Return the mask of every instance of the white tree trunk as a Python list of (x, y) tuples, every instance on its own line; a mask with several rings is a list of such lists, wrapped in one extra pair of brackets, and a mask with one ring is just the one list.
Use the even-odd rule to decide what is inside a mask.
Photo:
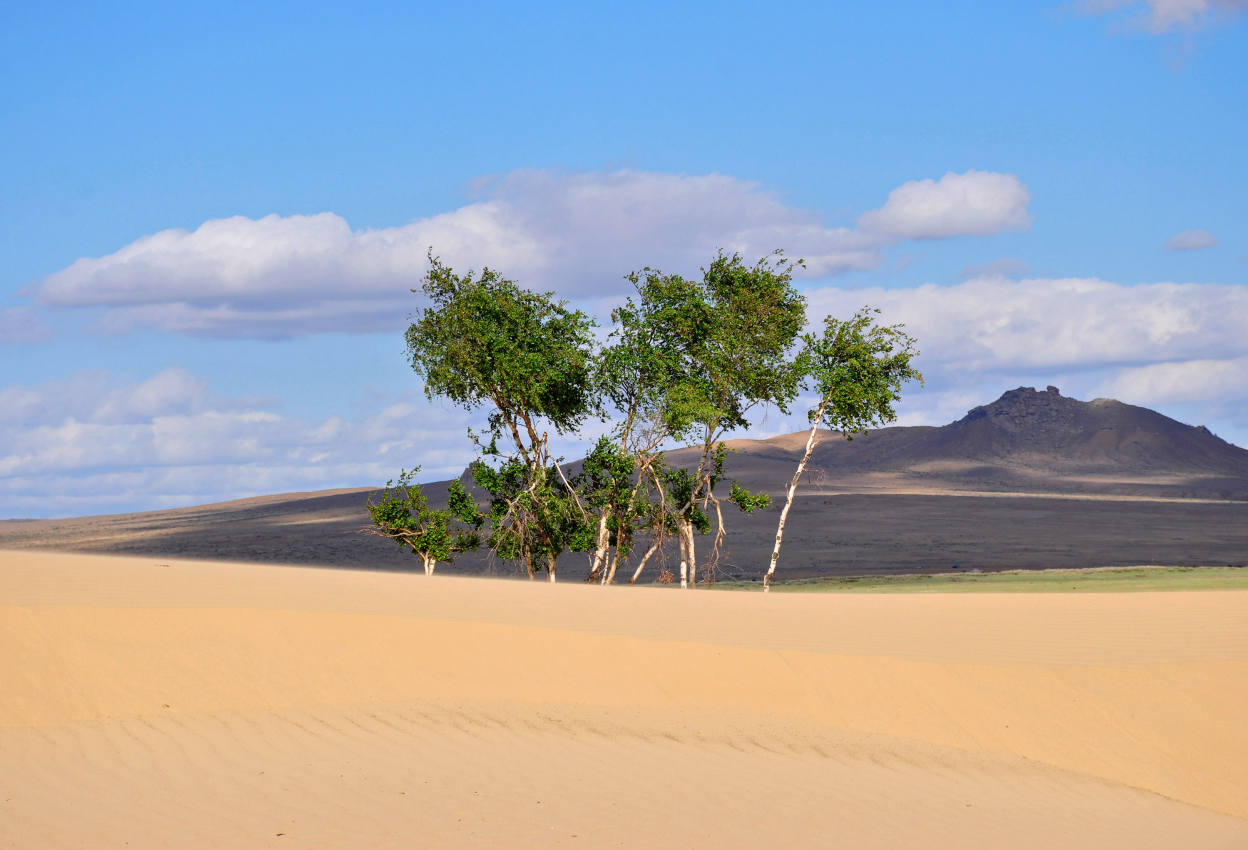
[(656, 535), (638, 565), (629, 583), (634, 585), (643, 571), (648, 561), (659, 548), (662, 542), (662, 535)]
[(608, 509), (603, 507), (599, 519), (596, 541), (596, 546), (590, 569), (590, 581), (599, 581), (603, 576), (603, 568), (609, 547), (608, 514)]
[(688, 538), (685, 532), (686, 521), (682, 520), (678, 520), (678, 532), (680, 540), (680, 585), (682, 589), (688, 589), (688, 570), (690, 557), (690, 553), (688, 547)]
[(613, 584), (620, 558), (620, 553), (618, 547), (612, 553), (610, 559), (609, 567), (604, 577), (604, 585)]
[(548, 556), (547, 567), (548, 577), (549, 583), (554, 583), (557, 581), (556, 574), (556, 570), (557, 566), (555, 557), (551, 556)]
[(696, 556), (695, 533), (692, 523), (686, 523), (685, 532), (686, 530), (690, 567), (689, 575), (690, 587), (696, 589)]
[(763, 579), (763, 592), (769, 592), (771, 579), (777, 567), (785, 524), (794, 499), (798, 484), (806, 466), (812, 456), (817, 442), (819, 426), (829, 401), (825, 398), (820, 404), (815, 415), (803, 455), (789, 486), (785, 504), (781, 512), (769, 567)]

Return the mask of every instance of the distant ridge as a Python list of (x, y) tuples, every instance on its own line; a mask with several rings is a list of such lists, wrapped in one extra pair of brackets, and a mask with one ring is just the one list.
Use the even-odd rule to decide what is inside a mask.
[(1248, 452), (1217, 437), (1203, 426), (1188, 426), (1154, 411), (1107, 398), (1085, 402), (1063, 396), (1051, 385), (1043, 393), (1024, 386), (1010, 391), (991, 404), (972, 409), (966, 416), (941, 430), (950, 437), (950, 443), (976, 451), (983, 456), (1060, 459), (1076, 468), (1101, 470), (1107, 467), (1145, 472), (1177, 472), (1248, 473)]
[[(1214, 436), (1207, 428), (1183, 424), (1152, 410), (1107, 398), (1087, 402), (1064, 396), (1052, 385), (1041, 392), (1027, 386), (1007, 391), (993, 403), (974, 407), (962, 418), (944, 426), (885, 427), (849, 441), (836, 434), (826, 433), (811, 463), (830, 485), (840, 485), (857, 476), (887, 476), (892, 486), (1000, 492), (1086, 494), (1248, 500), (1248, 451)], [(766, 470), (764, 461), (794, 458), (805, 443), (792, 434), (769, 439), (733, 441), (737, 451), (729, 471), (749, 479), (749, 486), (777, 486), (772, 478), (781, 472)]]
[(1207, 428), (1184, 424), (1149, 409), (1102, 397), (1088, 402), (1064, 396), (1052, 385), (1042, 392), (1026, 386), (1010, 390), (992, 403), (972, 408), (963, 418), (942, 427), (902, 427), (882, 429), (869, 435), (862, 446), (845, 446), (841, 440), (831, 444), (837, 454), (856, 468), (897, 471), (909, 469), (920, 470), (935, 461), (969, 461), (984, 464), (1026, 467), (1064, 473), (1222, 476), (1248, 476), (1248, 451), (1214, 436)]
[[(825, 432), (803, 482), (786, 533), (781, 569), (785, 577), (922, 572), (932, 568), (997, 569), (1131, 565), (1235, 565), (1248, 558), (1248, 451), (1221, 440), (1204, 428), (1186, 425), (1148, 409), (1105, 398), (1087, 402), (1063, 396), (1057, 389), (1020, 387), (944, 426), (890, 427), (850, 440)], [(413, 557), (384, 540), (357, 533), (369, 520), (363, 504), (371, 488), (266, 496), (195, 507), (115, 516), (0, 523), (0, 548), (40, 548), (280, 563), (412, 569)], [(770, 507), (751, 515), (729, 512), (722, 576), (758, 578), (769, 557), (780, 502), (806, 439), (805, 432), (761, 440), (732, 440), (726, 477), (777, 496)], [(441, 569), (453, 572), (515, 574), (515, 567), (474, 552)], [(672, 465), (697, 463), (693, 449), (668, 452)], [(445, 500), (448, 481), (424, 485), (432, 502)], [(584, 555), (565, 555), (571, 576), (584, 569)]]

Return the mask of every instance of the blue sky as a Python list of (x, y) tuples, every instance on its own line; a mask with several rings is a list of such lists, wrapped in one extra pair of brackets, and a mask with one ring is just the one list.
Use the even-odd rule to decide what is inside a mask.
[[(873, 302), (919, 337), (928, 384), (905, 399), (903, 424), (943, 424), (1014, 386), (1056, 384), (1081, 399), (1105, 395), (1153, 407), (1248, 446), (1248, 236), (1246, 232), (1248, 27), (1244, 0), (1095, 0), (1076, 3), (807, 4), (387, 5), (84, 5), (8, 4), (0, 24), (0, 516), (50, 516), (173, 506), (268, 492), (372, 484), (419, 462), (430, 478), (455, 473), (470, 456), (462, 433), (473, 417), (426, 400), (402, 357), (402, 336), (429, 243), (454, 266), (491, 265), (603, 315), (627, 291), (621, 275), (644, 263), (692, 273), (718, 246), (758, 255), (778, 246), (813, 261), (801, 282), (815, 312), (844, 313)], [(774, 412), (759, 422), (759, 435), (800, 427)]]

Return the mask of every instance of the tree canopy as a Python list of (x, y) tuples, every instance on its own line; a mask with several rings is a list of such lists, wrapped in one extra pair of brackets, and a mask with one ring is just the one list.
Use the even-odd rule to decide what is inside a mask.
[(491, 408), (489, 422), (496, 432), (504, 428), (511, 432), (521, 454), (528, 454), (539, 440), (538, 429), (543, 419), (561, 433), (575, 431), (594, 406), (592, 395), (593, 320), (547, 292), (530, 292), (491, 269), (458, 275), (430, 253), (430, 266), (421, 289), (430, 302), (405, 333), (410, 365), (424, 380), (424, 390), (429, 399), (444, 397), (467, 409)]
[[(806, 303), (792, 281), (802, 264), (777, 251), (749, 264), (738, 254), (718, 251), (696, 279), (647, 267), (626, 276), (635, 292), (612, 312), (609, 332), (599, 342), (592, 318), (548, 292), (529, 290), (489, 268), (460, 274), (431, 253), (420, 291), (428, 300), (405, 333), (408, 359), (430, 399), (443, 398), (468, 410), (485, 410), (489, 431), (469, 434), (479, 453), (467, 469), (484, 509), (456, 482), (450, 507), (440, 512), (430, 507), (408, 472), (369, 509), (377, 529), (434, 563), (482, 542), (500, 559), (522, 563), (531, 577), (544, 569), (553, 582), (560, 556), (569, 551), (587, 553), (590, 579), (610, 584), (639, 537), (649, 541), (632, 575), (633, 582), (670, 537), (677, 539), (682, 587), (697, 584), (696, 534), (715, 532), (709, 555), (703, 563), (708, 580), (713, 574), (725, 535), (724, 501), (747, 513), (768, 508), (772, 493), (752, 493), (733, 480), (726, 495), (718, 492), (729, 453), (723, 438), (732, 431), (748, 427), (757, 408), (773, 407), (787, 414), (803, 386), (817, 398), (809, 412), (812, 433), (780, 516), (775, 549), (765, 583), (775, 570), (784, 524), (797, 482), (811, 454), (820, 424), (851, 435), (893, 419), (902, 383), (921, 376), (913, 369), (914, 341), (898, 326), (879, 325), (874, 310), (865, 309), (846, 320), (824, 318), (821, 333), (807, 332)], [(549, 434), (579, 435), (593, 421), (607, 425), (578, 468), (569, 473), (551, 452)], [(665, 449), (692, 443), (694, 461), (686, 466), (669, 467)]]
[(902, 325), (882, 325), (877, 322), (879, 309), (863, 308), (846, 321), (826, 316), (822, 334), (807, 333), (802, 336), (803, 346), (798, 362), (807, 387), (815, 393), (816, 402), (807, 413), (811, 425), (805, 449), (789, 487), (779, 520), (771, 559), (763, 580), (764, 590), (768, 589), (778, 563), (785, 524), (802, 474), (813, 455), (821, 426), (841, 432), (848, 440), (870, 428), (888, 423), (896, 418), (895, 403), (899, 400), (902, 385), (913, 380), (922, 381), (922, 376), (912, 365), (918, 354), (914, 339), (905, 333)]

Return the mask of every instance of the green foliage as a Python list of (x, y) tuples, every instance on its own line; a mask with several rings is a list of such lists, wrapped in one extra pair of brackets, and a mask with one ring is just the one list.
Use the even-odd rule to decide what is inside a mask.
[[(668, 490), (668, 497), (674, 513), (690, 521), (699, 533), (706, 534), (710, 529), (710, 518), (700, 506), (701, 501), (697, 496), (698, 479), (694, 471), (684, 468), (668, 468), (663, 471), (663, 478)], [(729, 501), (737, 506), (742, 512), (750, 513), (770, 506), (771, 496), (766, 493), (755, 494), (735, 481), (731, 482)], [(724, 476), (724, 468), (730, 449), (721, 441), (714, 448), (702, 480), (704, 492), (711, 493)]]
[(694, 471), (687, 468), (668, 468), (663, 471), (663, 479), (668, 491), (669, 516), (667, 527), (669, 531), (676, 531), (675, 522), (679, 518), (689, 523), (702, 535), (710, 530), (710, 520), (708, 515), (699, 505), (696, 495), (699, 485), (699, 480)]
[[(480, 545), (479, 529), (482, 521), (474, 502), (458, 481), (451, 483), (451, 509), (433, 509), (419, 484), (412, 483), (418, 468), (401, 471), (398, 481), (389, 480), (377, 500), (371, 495), (366, 505), (376, 532), (418, 555), (438, 561), (451, 561), (454, 554), (475, 549)], [(466, 527), (456, 526), (455, 520), (462, 522)]]
[(900, 398), (901, 385), (911, 380), (922, 381), (922, 376), (912, 365), (918, 355), (914, 339), (905, 333), (901, 325), (884, 326), (876, 323), (877, 309), (864, 307), (847, 320), (826, 317), (822, 334), (804, 334), (802, 358), (810, 387), (819, 395), (820, 405), (808, 412), (813, 425), (817, 417), (821, 424), (844, 433), (849, 438), (872, 427), (877, 427), (896, 419), (895, 404)]
[(788, 261), (779, 250), (749, 266), (739, 255), (718, 252), (699, 282), (647, 268), (628, 276), (638, 290), (637, 300), (630, 299), (614, 316), (629, 332), (628, 339), (638, 341), (647, 367), (643, 374), (657, 382), (662, 417), (672, 435), (679, 438), (710, 431), (707, 447), (724, 431), (748, 425), (747, 413), (758, 404), (774, 404), (786, 412), (798, 389), (801, 371), (789, 353), (805, 322), (805, 300), (791, 285), (793, 271), (802, 263)]
[(613, 328), (598, 358), (594, 384), (603, 399), (622, 415), (616, 433), (623, 446), (632, 441), (635, 426), (653, 424), (677, 370), (677, 364), (672, 352), (663, 348), (657, 336), (657, 326), (648, 313), (640, 309), (631, 301), (612, 312)]
[[(704, 533), (710, 527), (705, 508), (722, 473), (726, 451), (719, 439), (726, 431), (749, 425), (748, 414), (757, 405), (774, 404), (785, 413), (798, 392), (805, 364), (791, 352), (805, 321), (805, 301), (792, 285), (792, 274), (802, 263), (789, 261), (779, 250), (749, 266), (739, 255), (718, 252), (699, 281), (646, 268), (629, 276), (638, 294), (613, 315), (635, 365), (639, 384), (647, 380), (654, 395), (644, 397), (668, 435), (681, 440), (697, 435), (702, 447), (696, 471), (667, 470), (662, 478), (673, 511)], [(755, 496), (735, 483), (729, 499), (748, 513), (763, 507), (770, 499), (765, 495)]]
[(462, 481), (456, 479), (450, 483), (448, 497), (448, 510), (451, 516), (475, 530), (481, 529), (485, 516), (480, 513), (474, 500), (464, 487)]
[[(471, 433), (483, 456), (470, 467), (474, 482), (490, 495), (488, 544), (501, 558), (524, 561), (531, 571), (544, 567), (553, 571), (557, 556), (570, 545), (581, 545), (586, 514), (575, 493), (566, 485), (557, 461), (549, 457), (543, 421), (561, 433), (575, 430), (595, 408), (592, 319), (549, 294), (529, 291), (490, 269), (458, 275), (430, 253), (430, 268), (421, 287), (430, 302), (406, 332), (408, 356), (413, 369), (424, 379), (427, 397), (443, 396), (467, 409), (488, 407), (489, 443), (483, 443)], [(516, 455), (502, 452), (497, 444), (504, 435), (511, 438)]]
[(523, 561), (535, 570), (546, 568), (564, 551), (584, 551), (593, 547), (593, 531), (574, 491), (565, 484), (553, 464), (535, 471), (520, 459), (503, 457), (491, 464), (480, 458), (470, 465), (469, 471), (474, 483), (488, 494), (491, 500), (483, 518), (488, 527), (487, 545), (502, 560)]
[(755, 494), (733, 481), (730, 492), (730, 501), (737, 505), (739, 509), (745, 513), (752, 513), (758, 510), (767, 508), (771, 502), (771, 495), (767, 493)]
[[(592, 319), (546, 292), (530, 292), (491, 269), (459, 275), (432, 255), (421, 289), (429, 302), (406, 331), (407, 356), (430, 398), (444, 397), (467, 409), (487, 409), (489, 432), (470, 435), (481, 454), (468, 468), (474, 484), (489, 496), (483, 513), (459, 482), (452, 486), (447, 509), (431, 511), (408, 472), (369, 510), (377, 527), (404, 545), (442, 559), (481, 539), (502, 559), (523, 561), (530, 571), (554, 569), (557, 557), (565, 551), (598, 551), (604, 521), (608, 545), (627, 555), (637, 531), (661, 536), (687, 526), (705, 534), (718, 521), (712, 564), (724, 534), (721, 501), (713, 492), (723, 476), (727, 450), (721, 439), (729, 430), (748, 426), (752, 409), (770, 404), (787, 413), (803, 382), (820, 395), (810, 419), (850, 435), (893, 419), (901, 384), (921, 377), (913, 367), (914, 341), (897, 326), (877, 326), (874, 311), (862, 310), (847, 321), (827, 319), (821, 334), (803, 334), (806, 302), (792, 285), (793, 272), (802, 266), (777, 251), (751, 264), (721, 250), (695, 281), (647, 267), (628, 276), (637, 293), (612, 313), (613, 328), (601, 350), (595, 350)], [(608, 435), (599, 439), (571, 481), (549, 452), (545, 427), (560, 433), (575, 432), (591, 414), (605, 417), (610, 410), (619, 416)], [(667, 468), (661, 450), (670, 440), (697, 440), (699, 458), (693, 468)], [(734, 481), (727, 499), (747, 514), (769, 506), (770, 495), (752, 493)]]
[(459, 276), (430, 254), (430, 268), (421, 287), (430, 302), (405, 333), (409, 362), (424, 381), (428, 398), (445, 397), (470, 410), (486, 404), (494, 408), (489, 419), (496, 435), (504, 425), (531, 424), (536, 417), (549, 421), (559, 433), (574, 430), (591, 409), (591, 362), (593, 321), (584, 313), (570, 309), (550, 293), (530, 292), (488, 268)]
[(576, 479), (577, 489), (582, 494), (587, 505), (596, 508), (617, 505), (626, 500), (633, 486), (636, 472), (636, 463), (633, 456), (617, 447), (608, 437), (602, 436), (583, 462), (582, 468)]

